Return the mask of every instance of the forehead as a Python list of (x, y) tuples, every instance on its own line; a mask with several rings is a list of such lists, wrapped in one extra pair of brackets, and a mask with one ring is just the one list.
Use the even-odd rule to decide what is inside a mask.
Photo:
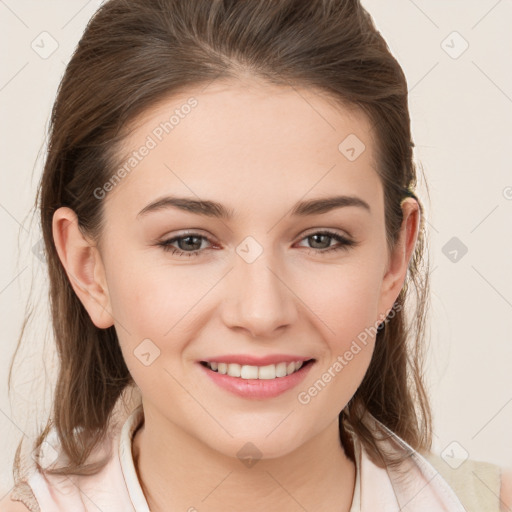
[(240, 203), (261, 207), (274, 201), (290, 203), (311, 194), (339, 192), (360, 195), (364, 192), (368, 201), (376, 201), (380, 186), (374, 159), (373, 135), (369, 121), (363, 113), (354, 108), (346, 108), (318, 90), (284, 86), (246, 80), (214, 83), (169, 96), (137, 118), (121, 147), (119, 168), (124, 167), (123, 177), (107, 196), (109, 202), (123, 201), (130, 209), (133, 218), (149, 201), (167, 193), (208, 198), (221, 196), (228, 207)]

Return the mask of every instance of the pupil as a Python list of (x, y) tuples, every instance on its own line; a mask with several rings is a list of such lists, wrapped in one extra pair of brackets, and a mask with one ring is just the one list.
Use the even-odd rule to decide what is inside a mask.
[[(197, 247), (197, 240), (199, 240), (199, 237), (193, 236), (189, 236), (184, 238), (183, 237), (182, 242), (186, 245), (188, 245), (188, 248), (197, 249), (196, 247), (191, 247), (192, 244), (192, 246), (196, 245)], [(196, 241), (195, 245), (192, 241), (192, 243), (186, 241), (190, 241), (191, 240), (196, 240)], [(200, 240), (199, 242), (199, 248), (200, 246)]]
[[(317, 235), (312, 235), (313, 241), (315, 242), (313, 242), (314, 244), (317, 243), (317, 238), (322, 237), (328, 238), (330, 236), (323, 234), (315, 234)], [(321, 243), (320, 244), (321, 246)]]

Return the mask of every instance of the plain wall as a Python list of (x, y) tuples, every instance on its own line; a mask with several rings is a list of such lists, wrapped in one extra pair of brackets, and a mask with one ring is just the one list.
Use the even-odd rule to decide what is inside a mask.
[[(424, 169), (430, 192), (429, 202), (422, 182), (419, 191), (427, 209), (430, 244), (432, 302), (430, 317), (430, 341), (427, 374), (434, 415), (434, 452), (443, 453), (446, 461), (467, 457), (512, 467), (512, 164), (512, 75), (510, 62), (512, 3), (496, 1), (458, 1), (364, 0), (365, 5), (407, 76), (416, 160)], [(0, 224), (1, 231), (0, 302), (2, 356), (0, 360), (0, 499), (12, 486), (11, 466), (16, 446), (22, 433), (33, 435), (35, 421), (43, 421), (51, 403), (51, 389), (44, 386), (56, 365), (55, 353), (44, 349), (43, 340), (49, 330), (44, 263), (37, 257), (37, 245), (41, 237), (36, 222), (29, 217), (44, 159), (45, 132), (59, 80), (89, 18), (101, 2), (71, 0), (8, 0), (0, 3), (0, 40), (3, 64), (0, 68), (1, 149)], [(16, 358), (14, 386), (9, 400), (7, 389), (8, 368), (17, 343), (32, 280), (37, 311), (28, 342)], [(53, 44), (59, 47), (48, 57)]]

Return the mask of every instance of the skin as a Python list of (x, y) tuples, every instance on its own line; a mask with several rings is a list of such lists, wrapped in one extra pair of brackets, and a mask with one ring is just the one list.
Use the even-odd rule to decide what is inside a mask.
[[(304, 510), (349, 511), (354, 489), (356, 465), (345, 455), (338, 433), (338, 416), (360, 384), (369, 365), (375, 340), (372, 336), (352, 360), (306, 405), (297, 401), (298, 392), (308, 390), (364, 330), (377, 325), (389, 311), (402, 288), (418, 234), (419, 216), (418, 203), (410, 197), (402, 203), (404, 218), (399, 240), (393, 252), (386, 251), (383, 189), (374, 163), (374, 144), (370, 124), (362, 113), (340, 107), (313, 90), (275, 86), (247, 79), (210, 85), (167, 98), (142, 116), (124, 144), (126, 152), (139, 149), (154, 128), (193, 95), (199, 104), (103, 199), (107, 224), (98, 247), (78, 230), (75, 213), (67, 207), (56, 210), (53, 221), (54, 238), (60, 258), (75, 290), (97, 328), (115, 327), (127, 366), (142, 393), (145, 422), (133, 440), (133, 454), (141, 484), (152, 511), (177, 510), (189, 510), (300, 511)], [(258, 355), (288, 353), (317, 359), (304, 381), (298, 387), (270, 400), (252, 400), (236, 396), (212, 384), (196, 361), (227, 353)], [(171, 208), (137, 218), (137, 213), (153, 200), (169, 194), (219, 201), (236, 213), (231, 221), (211, 218)], [(371, 206), (371, 210), (350, 206), (303, 218), (288, 215), (296, 201), (328, 196), (334, 193), (358, 196)], [(181, 235), (188, 229), (206, 238), (187, 250), (186, 239), (172, 245), (188, 252), (198, 248), (203, 252), (193, 257), (170, 254), (156, 243)], [(349, 134), (355, 134), (367, 147), (355, 161), (349, 161), (337, 148)], [(264, 252), (250, 264), (236, 253), (236, 248), (248, 235), (254, 238)], [(358, 245), (322, 254), (325, 249), (339, 244), (334, 238), (309, 238), (325, 228), (355, 240)], [(133, 352), (148, 337), (161, 354), (147, 367)], [(261, 458), (251, 467), (242, 464), (236, 453), (249, 441), (261, 451)]]

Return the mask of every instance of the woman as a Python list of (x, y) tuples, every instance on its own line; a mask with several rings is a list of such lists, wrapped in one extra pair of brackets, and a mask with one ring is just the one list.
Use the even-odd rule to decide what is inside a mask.
[[(52, 314), (60, 367), (51, 419), (37, 440), (32, 461), (23, 463), (19, 444), (14, 489), (0, 510), (153, 510), (285, 510), (360, 511), (504, 510), (510, 503), (509, 483), (498, 466), (470, 460), (451, 473), (445, 462), (431, 452), (431, 410), (421, 377), (428, 281), (424, 258), (426, 238), (423, 208), (415, 192), (416, 179), (404, 74), (365, 10), (356, 0), (274, 1), (111, 0), (104, 3), (89, 24), (66, 71), (53, 110), (49, 151), (38, 195), (49, 273)], [(408, 318), (410, 285), (416, 289), (416, 310)], [(475, 476), (489, 489), (481, 492)]]

